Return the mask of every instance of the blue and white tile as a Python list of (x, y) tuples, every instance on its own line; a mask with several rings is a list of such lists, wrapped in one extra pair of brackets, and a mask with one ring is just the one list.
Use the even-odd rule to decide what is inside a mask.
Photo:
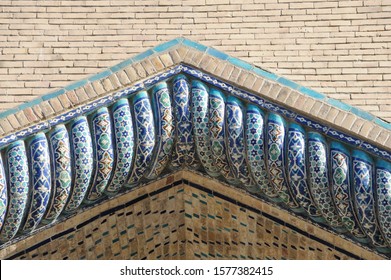
[(64, 211), (67, 212), (72, 212), (78, 209), (85, 197), (92, 178), (93, 168), (93, 153), (92, 140), (89, 126), (86, 117), (78, 117), (72, 121), (70, 126), (71, 130), (72, 169), (74, 178), (73, 179), (70, 196)]
[(60, 124), (49, 132), (49, 142), (52, 170), (52, 186), (51, 195), (46, 214), (44, 215), (43, 222), (45, 223), (49, 223), (57, 219), (64, 209), (71, 190), (72, 179), (71, 156), (70, 141), (68, 131), (64, 125)]
[(235, 176), (247, 190), (253, 193), (259, 193), (259, 189), (256, 185), (251, 176), (247, 161), (247, 156), (245, 142), (245, 131), (244, 106), (240, 100), (232, 96), (227, 97), (226, 112), (226, 118), (227, 140), (227, 144), (228, 158), (232, 171)]
[(114, 153), (112, 129), (111, 130), (112, 124), (111, 117), (107, 108), (108, 107), (101, 107), (92, 117), (91, 125), (92, 129), (94, 160), (93, 179), (91, 182), (85, 198), (84, 202), (88, 204), (92, 203), (104, 197), (105, 196), (104, 192), (107, 187), (113, 171), (114, 165)]
[(336, 208), (346, 229), (352, 234), (355, 239), (366, 244), (369, 241), (358, 220), (355, 209), (354, 202), (354, 194), (352, 193), (351, 174), (351, 158), (350, 153), (344, 145), (338, 142), (331, 142), (330, 147), (331, 175), (331, 183), (332, 197), (336, 206)]
[(307, 182), (308, 178), (306, 169), (307, 165), (306, 154), (306, 133), (303, 127), (294, 123), (290, 123), (288, 128), (287, 157), (288, 161), (287, 170), (289, 180), (289, 184), (291, 191), (299, 204), (306, 211), (310, 218), (318, 222), (325, 222), (313, 199)]
[(0, 233), (3, 226), (6, 213), (8, 204), (8, 193), (6, 176), (2, 157), (0, 153)]
[(115, 195), (123, 187), (130, 173), (134, 156), (134, 141), (133, 121), (128, 100), (124, 98), (115, 103), (112, 108), (112, 115), (114, 132), (115, 142), (115, 166), (111, 180), (104, 192), (109, 195)]
[(209, 133), (209, 116), (208, 112), (209, 96), (208, 89), (204, 84), (197, 80), (193, 80), (191, 84), (192, 102), (192, 115), (193, 121), (196, 150), (197, 154), (206, 173), (213, 177), (219, 177), (219, 171), (216, 166), (211, 150), (210, 140)]
[(178, 75), (173, 80), (172, 88), (175, 131), (175, 144), (172, 159), (169, 167), (173, 169), (178, 169), (182, 167), (188, 167), (197, 168), (199, 164), (196, 158), (195, 143), (193, 133), (193, 125), (191, 115), (191, 104), (190, 87), (187, 78), (183, 75)]
[(265, 115), (258, 107), (252, 104), (248, 104), (246, 112), (246, 126), (245, 130), (246, 140), (246, 149), (247, 159), (249, 166), (249, 171), (261, 194), (265, 195), (270, 199), (276, 202), (280, 202), (281, 201), (275, 189), (270, 184), (267, 173), (266, 166), (265, 143)]
[(377, 250), (381, 252), (386, 253), (391, 251), (381, 233), (379, 223), (378, 225), (376, 210), (376, 204), (374, 194), (374, 184), (373, 180), (374, 172), (374, 165), (372, 159), (364, 152), (355, 149), (352, 154), (352, 165), (354, 185), (353, 184), (355, 204), (357, 208), (357, 216), (362, 228), (370, 239)]
[(135, 95), (132, 100), (132, 104), (135, 128), (135, 155), (133, 167), (128, 183), (132, 187), (138, 185), (145, 174), (150, 163), (151, 163), (152, 155), (155, 145), (155, 135), (154, 118), (149, 97), (146, 91), (142, 91)]
[(308, 154), (309, 176), (310, 191), (318, 209), (319, 209), (327, 223), (338, 232), (346, 232), (333, 201), (330, 187), (328, 161), (326, 140), (323, 136), (315, 132), (308, 132)]
[(289, 188), (287, 178), (285, 172), (287, 166), (286, 165), (285, 151), (286, 125), (284, 119), (279, 115), (272, 113), (268, 114), (267, 131), (267, 141), (266, 145), (267, 151), (267, 163), (269, 179), (272, 186), (278, 194), (284, 204), (292, 210), (296, 212), (304, 212), (294, 197)]
[(29, 172), (27, 155), (24, 141), (19, 140), (12, 143), (7, 149), (5, 154), (7, 159), (7, 166), (9, 182), (9, 200), (8, 209), (4, 221), (3, 227), (0, 233), (0, 242), (5, 242), (10, 240), (14, 237), (21, 226), (22, 220), (26, 211), (28, 201), (29, 187)]
[(376, 161), (376, 180), (377, 200), (378, 218), (380, 229), (383, 234), (384, 239), (385, 239), (391, 248), (391, 163), (381, 160)]
[(156, 142), (154, 154), (151, 160), (151, 164), (148, 172), (146, 176), (147, 179), (156, 179), (167, 166), (171, 158), (173, 148), (175, 131), (174, 132), (173, 114), (169, 91), (166, 83), (162, 82), (155, 86), (152, 91), (152, 106), (155, 118), (156, 138)]
[(27, 210), (27, 216), (24, 224), (21, 230), (25, 233), (31, 232), (38, 226), (42, 219), (48, 205), (51, 191), (51, 173), (50, 162), (49, 147), (47, 139), (44, 133), (41, 132), (32, 137), (32, 138), (29, 142), (29, 148), (31, 179), (31, 190), (28, 209)]
[(211, 151), (215, 161), (217, 167), (220, 171), (220, 173), (224, 178), (227, 182), (233, 185), (237, 185), (239, 182), (233, 174), (227, 159), (227, 152), (225, 140), (226, 135), (225, 126), (225, 97), (221, 91), (211, 88), (209, 94), (209, 121), (210, 125), (209, 132), (210, 130)]

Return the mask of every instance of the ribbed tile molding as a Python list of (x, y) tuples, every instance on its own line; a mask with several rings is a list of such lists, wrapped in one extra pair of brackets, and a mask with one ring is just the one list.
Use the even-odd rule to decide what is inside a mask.
[(284, 101), (295, 94), (284, 87), (285, 80), (271, 84), (265, 79), (259, 90), (279, 97), (281, 102), (274, 102), (236, 86), (238, 81), (224, 81), (194, 67), (184, 64), (179, 64), (128, 88), (111, 90), (99, 98), (68, 111), (56, 114), (48, 123), (32, 127), (24, 134), (10, 134), (1, 138), (0, 179), (0, 240), (5, 247), (16, 238), (31, 234), (41, 226), (56, 222), (59, 218), (74, 214), (119, 193), (128, 191), (139, 185), (180, 169), (198, 170), (208, 176), (242, 189), (253, 196), (283, 208), (316, 224), (385, 254), (391, 253), (391, 165), (388, 159), (389, 150), (371, 145), (374, 149), (366, 149), (366, 141), (350, 136), (347, 132), (328, 127), (318, 117), (310, 118), (284, 106)]

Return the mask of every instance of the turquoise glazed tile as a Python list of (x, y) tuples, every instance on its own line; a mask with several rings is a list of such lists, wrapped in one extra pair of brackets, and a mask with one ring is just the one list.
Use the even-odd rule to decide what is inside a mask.
[(74, 179), (73, 179), (70, 196), (64, 211), (69, 212), (75, 211), (80, 206), (86, 195), (87, 190), (92, 178), (93, 166), (93, 152), (91, 135), (87, 119), (84, 117), (78, 117), (71, 122), (71, 139), (72, 161), (72, 167)]
[(168, 164), (171, 157), (173, 147), (174, 133), (173, 117), (172, 106), (169, 91), (166, 83), (165, 82), (155, 85), (152, 91), (152, 105), (155, 118), (156, 137), (157, 141), (155, 147), (154, 155), (151, 160), (150, 168), (146, 176), (147, 179), (153, 179), (159, 176)]
[(42, 219), (47, 207), (49, 200), (51, 189), (51, 174), (50, 165), (49, 146), (45, 134), (41, 132), (32, 137), (32, 138), (29, 142), (30, 163), (31, 177), (31, 187), (30, 200), (27, 212), (27, 216), (22, 230), (24, 233), (28, 233), (36, 228)]
[(1, 155), (0, 156), (0, 233), (3, 226), (5, 219), (8, 203), (9, 203), (8, 198), (8, 194), (6, 177), (3, 162)]
[(295, 199), (288, 186), (288, 182), (285, 174), (286, 164), (286, 160), (284, 150), (286, 134), (286, 125), (284, 119), (279, 115), (272, 113), (268, 115), (267, 130), (267, 141), (266, 145), (267, 149), (267, 162), (269, 178), (272, 186), (278, 194), (282, 201), (286, 205), (296, 212), (302, 212), (304, 211), (299, 205)]
[(94, 158), (93, 181), (92, 179), (84, 201), (86, 203), (92, 203), (97, 200), (102, 198), (104, 196), (104, 192), (108, 184), (113, 171), (114, 163), (114, 154), (112, 128), (112, 121), (107, 107), (102, 107), (93, 115), (91, 125), (92, 129)]
[(43, 223), (49, 223), (57, 219), (64, 209), (65, 205), (70, 193), (72, 180), (71, 157), (70, 141), (68, 132), (65, 126), (61, 124), (52, 129), (49, 133), (49, 141), (52, 169), (53, 186), (50, 200), (48, 205), (48, 209), (44, 217)]
[(226, 134), (225, 127), (225, 98), (223, 94), (219, 91), (213, 88), (209, 91), (209, 116), (210, 130), (211, 151), (218, 169), (227, 182), (236, 186), (239, 182), (234, 176), (230, 167), (228, 163), (227, 155), (227, 151), (225, 141)]
[(177, 38), (159, 45), (153, 48), (153, 51), (158, 53), (163, 52), (179, 44), (180, 42), (181, 41)]
[(152, 111), (150, 99), (147, 92), (143, 91), (138, 93), (133, 97), (132, 102), (133, 113), (135, 119), (134, 123), (135, 127), (135, 155), (133, 167), (128, 183), (131, 186), (135, 186), (139, 184), (141, 179), (146, 171), (151, 161), (152, 155), (155, 145), (155, 138), (154, 117)]
[(361, 226), (358, 220), (355, 212), (352, 189), (350, 169), (351, 161), (350, 153), (345, 146), (338, 142), (333, 141), (330, 146), (331, 176), (332, 198), (333, 198), (338, 212), (344, 225), (354, 237), (357, 240), (364, 243), (368, 243), (368, 239)]
[(377, 199), (378, 219), (381, 231), (382, 231), (384, 239), (386, 240), (389, 246), (391, 246), (391, 163), (381, 160), (376, 161), (376, 181)]
[(210, 176), (215, 177), (219, 177), (219, 172), (215, 164), (211, 150), (209, 132), (209, 120), (208, 111), (209, 97), (208, 88), (204, 84), (199, 81), (193, 80), (191, 85), (192, 101), (192, 115), (193, 119), (194, 131), (195, 142), (197, 154), (205, 170)]
[(134, 156), (134, 139), (133, 122), (128, 99), (121, 99), (113, 105), (112, 111), (112, 115), (115, 139), (115, 155), (116, 153), (115, 167), (113, 172), (113, 176), (105, 192), (110, 195), (116, 194), (124, 184), (130, 173)]
[(374, 184), (373, 180), (374, 172), (374, 164), (371, 158), (365, 153), (358, 150), (353, 150), (352, 157), (353, 165), (352, 163), (354, 186), (354, 197), (357, 208), (357, 217), (362, 227), (369, 238), (378, 251), (385, 253), (391, 252), (391, 250), (385, 240), (381, 233), (376, 213), (376, 209), (374, 193)]
[(29, 189), (29, 173), (28, 162), (25, 145), (23, 141), (16, 141), (9, 146), (6, 152), (9, 183), (9, 201), (8, 208), (1, 232), (0, 233), (0, 241), (5, 242), (10, 240), (15, 236), (21, 225), (27, 205)]
[(173, 79), (172, 92), (173, 106), (175, 122), (175, 139), (176, 143), (174, 148), (172, 160), (170, 166), (171, 169), (177, 169), (184, 166), (196, 168), (198, 164), (195, 153), (195, 145), (193, 133), (193, 125), (191, 117), (191, 110), (190, 108), (191, 104), (190, 87), (187, 78), (183, 75), (178, 75)]
[(213, 48), (208, 48), (207, 51), (207, 53), (219, 59), (223, 60), (227, 60), (229, 57), (229, 55), (228, 55), (223, 52), (217, 50)]
[(324, 100), (326, 97), (327, 96), (323, 94), (309, 88), (303, 86), (299, 88), (299, 91), (313, 98), (320, 100)]
[(268, 177), (266, 168), (265, 147), (265, 115), (256, 105), (248, 104), (246, 112), (246, 144), (247, 160), (249, 165), (249, 169), (253, 179), (259, 189), (260, 193), (266, 195), (270, 199), (276, 202), (280, 202), (281, 200), (278, 196), (278, 194), (275, 189), (271, 187)]
[(309, 183), (312, 196), (317, 206), (327, 223), (337, 231), (342, 232), (346, 231), (335, 207), (331, 195), (329, 176), (327, 147), (325, 138), (321, 134), (314, 132), (308, 132), (308, 147)]
[(203, 45), (193, 41), (189, 40), (185, 38), (184, 38), (182, 42), (182, 44), (189, 47), (194, 48), (198, 50), (203, 52), (206, 51), (207, 47)]
[(232, 96), (227, 97), (226, 112), (227, 141), (228, 158), (232, 171), (235, 176), (247, 190), (253, 193), (259, 192), (259, 190), (252, 178), (250, 174), (246, 157), (245, 144), (245, 131), (244, 107), (240, 100)]
[(287, 155), (288, 163), (288, 170), (289, 184), (292, 192), (297, 201), (305, 211), (306, 211), (310, 218), (318, 222), (324, 222), (320, 212), (317, 208), (316, 205), (311, 196), (309, 187), (307, 181), (308, 182), (306, 152), (306, 133), (303, 127), (294, 123), (289, 124), (287, 146), (288, 151)]

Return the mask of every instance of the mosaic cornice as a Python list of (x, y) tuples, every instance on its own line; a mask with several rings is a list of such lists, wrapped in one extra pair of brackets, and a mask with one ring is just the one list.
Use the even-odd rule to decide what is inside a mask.
[(245, 190), (255, 196), (310, 220), (382, 253), (390, 253), (391, 243), (391, 141), (389, 125), (367, 113), (334, 100), (288, 80), (186, 39), (176, 39), (139, 55), (94, 76), (2, 114), (0, 146), (2, 154), (0, 168), (0, 237), (3, 249), (16, 238), (32, 234), (43, 225), (54, 223), (60, 217), (66, 217), (119, 193), (126, 192), (138, 185), (150, 181), (174, 171), (183, 169), (196, 170), (204, 174)]

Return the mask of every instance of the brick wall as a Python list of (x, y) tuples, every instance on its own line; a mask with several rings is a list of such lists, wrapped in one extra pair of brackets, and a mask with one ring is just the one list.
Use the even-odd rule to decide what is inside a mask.
[(219, 0), (103, 1), (1, 1), (0, 3), (0, 110), (4, 110), (94, 73), (157, 44), (180, 36), (184, 36), (285, 76), (297, 82), (325, 93), (332, 97), (360, 107), (391, 122), (391, 1), (381, 0), (358, 1), (290, 0)]

